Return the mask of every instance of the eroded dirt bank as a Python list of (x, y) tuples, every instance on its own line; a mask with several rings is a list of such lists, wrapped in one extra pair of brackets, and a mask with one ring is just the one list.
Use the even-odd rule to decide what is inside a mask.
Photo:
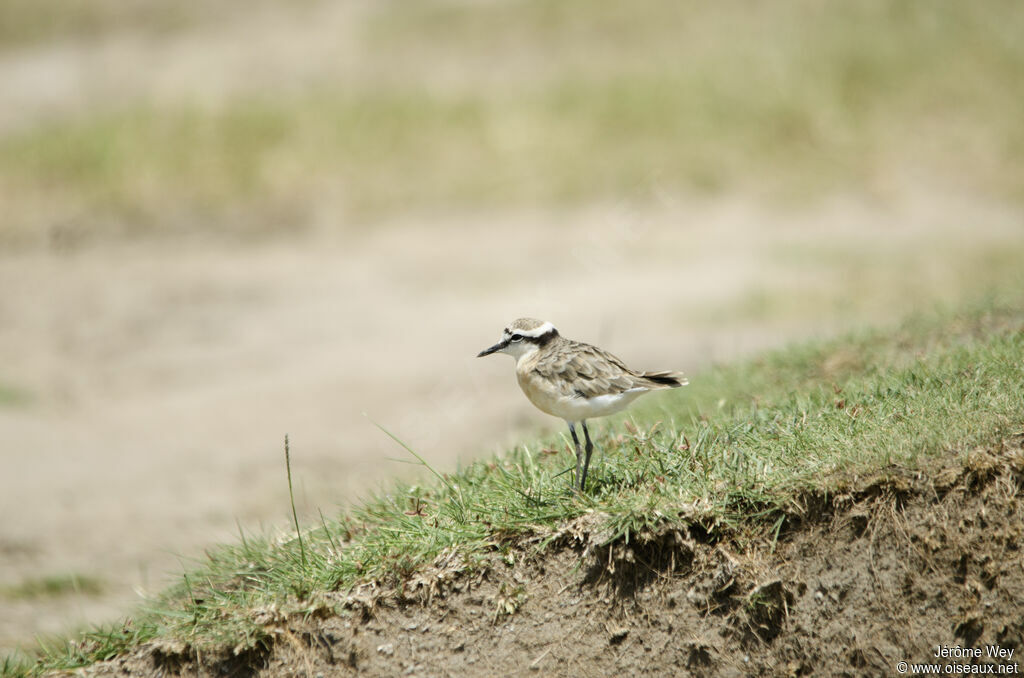
[(927, 474), (890, 469), (874, 478), (851, 481), (849, 490), (828, 496), (807, 496), (793, 510), (773, 549), (771, 534), (722, 535), (724, 530), (697, 522), (684, 529), (640, 536), (629, 544), (602, 546), (591, 515), (563, 529), (553, 546), (541, 554), (528, 543), (516, 544), (482, 572), (454, 572), (449, 558), (395, 587), (360, 591), (352, 595), (327, 594), (325, 612), (312, 618), (266, 613), (267, 641), (251, 650), (198, 653), (183, 643), (154, 642), (132, 656), (89, 668), (89, 675), (359, 675), (364, 676), (595, 675), (831, 675), (897, 675), (900, 661), (970, 665), (966, 658), (933, 659), (936, 646), (998, 648), (1014, 656), (972, 660), (1013, 671), (1024, 643), (1024, 571), (1019, 544), (1024, 533), (1024, 452), (1020, 435), (1014, 441), (935, 464)]

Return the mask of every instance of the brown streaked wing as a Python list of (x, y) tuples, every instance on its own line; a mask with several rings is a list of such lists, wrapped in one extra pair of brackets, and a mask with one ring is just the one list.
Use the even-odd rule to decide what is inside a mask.
[(591, 345), (574, 342), (565, 350), (559, 351), (541, 362), (535, 369), (540, 375), (557, 384), (557, 388), (566, 396), (581, 395), (588, 398), (608, 394), (620, 393), (640, 385), (635, 375), (615, 356)]

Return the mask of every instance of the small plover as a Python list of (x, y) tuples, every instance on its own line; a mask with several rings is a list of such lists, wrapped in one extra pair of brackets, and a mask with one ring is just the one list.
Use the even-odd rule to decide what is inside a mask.
[[(529, 318), (520, 318), (503, 330), (501, 341), (479, 353), (477, 358), (500, 352), (513, 356), (518, 383), (529, 400), (541, 411), (566, 420), (577, 452), (576, 483), (579, 490), (583, 491), (593, 447), (585, 421), (589, 418), (610, 415), (623, 409), (639, 396), (653, 390), (679, 387), (689, 383), (682, 373), (673, 371), (637, 372), (627, 367), (620, 359), (595, 346), (563, 338), (551, 323)], [(581, 424), (585, 438), (585, 457), (576, 432), (575, 423)]]

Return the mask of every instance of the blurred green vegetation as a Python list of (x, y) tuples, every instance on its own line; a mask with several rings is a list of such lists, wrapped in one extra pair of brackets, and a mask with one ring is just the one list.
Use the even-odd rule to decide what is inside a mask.
[[(359, 217), (379, 217), (415, 210), (569, 205), (601, 200), (649, 201), (658, 195), (737, 191), (769, 200), (800, 201), (837, 192), (890, 192), (910, 181), (912, 189), (961, 191), (1014, 202), (1024, 197), (1024, 127), (1019, 122), (1024, 80), (1024, 4), (1007, 0), (981, 3), (872, 0), (867, 2), (707, 3), (648, 0), (627, 4), (526, 0), (501, 3), (424, 2), (413, 6), (385, 3), (360, 18), (359, 72), (285, 94), (239, 94), (214, 107), (187, 102), (157, 106), (147, 101), (45, 122), (0, 139), (0, 197), (8, 206), (0, 237), (22, 235), (55, 220), (73, 220), (84, 229), (117, 223), (131, 230), (176, 229), (200, 219), (206, 227), (241, 218), (256, 230), (301, 223), (319, 208)], [(17, 0), (0, 11), (27, 13), (28, 2)], [(139, 15), (135, 23), (166, 21)]]
[(912, 241), (894, 242), (878, 232), (858, 239), (834, 235), (817, 238), (803, 234), (802, 241), (777, 237), (762, 246), (762, 262), (771, 262), (771, 269), (728, 298), (690, 299), (678, 305), (677, 314), (690, 327), (711, 330), (760, 323), (785, 321), (823, 327), (851, 318), (883, 318), (932, 304), (954, 304), (973, 299), (998, 298), (1013, 290), (1024, 289), (1024, 272), (1019, 263), (1024, 255), (1024, 240), (1020, 232), (1008, 228), (1004, 234), (978, 239), (932, 227), (926, 237), (916, 237)]
[(0, 380), (0, 407), (9, 406), (24, 406), (31, 402), (32, 398), (31, 394), (22, 388)]
[(213, 3), (196, 0), (132, 0), (128, 2), (121, 0), (1, 0), (0, 5), (0, 52), (25, 47), (35, 46), (49, 42), (68, 39), (83, 40), (102, 38), (116, 32), (129, 31), (140, 31), (147, 35), (162, 35), (228, 17), (231, 13), (251, 8), (252, 2), (245, 3), (238, 0), (223, 0)]
[(60, 574), (30, 579), (13, 586), (9, 586), (0, 588), (0, 597), (11, 599), (30, 599), (49, 598), (70, 595), (95, 595), (101, 593), (105, 587), (100, 579), (86, 575), (70, 574)]

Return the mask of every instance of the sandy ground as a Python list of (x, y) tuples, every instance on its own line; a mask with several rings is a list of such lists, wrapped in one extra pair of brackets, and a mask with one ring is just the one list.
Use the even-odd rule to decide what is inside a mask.
[[(379, 421), (439, 468), (499, 450), (528, 432), (559, 429), (561, 423), (533, 410), (517, 390), (507, 358), (474, 359), (510, 319), (526, 314), (551, 319), (569, 336), (603, 344), (637, 367), (688, 370), (797, 337), (828, 334), (860, 322), (896, 316), (912, 308), (921, 284), (936, 298), (957, 296), (961, 285), (943, 251), (970, 262), (1019, 238), (1019, 220), (1011, 210), (952, 213), (924, 201), (894, 209), (847, 202), (784, 215), (723, 203), (640, 211), (614, 206), (569, 214), (521, 214), (497, 219), (478, 216), (396, 224), (345, 235), (316, 235), (246, 244), (200, 239), (99, 245), (71, 252), (36, 251), (0, 256), (0, 356), (0, 382), (22, 396), (0, 408), (5, 471), (0, 478), (0, 580), (9, 586), (43, 576), (71, 573), (99, 578), (104, 594), (38, 600), (0, 599), (0, 647), (122, 614), (214, 542), (234, 539), (238, 529), (285, 528), (288, 507), (281, 440), (289, 433), (300, 508), (308, 520), (357, 498), (393, 476), (413, 474), (409, 456), (372, 424)], [(870, 251), (883, 269), (839, 267), (826, 253)], [(886, 289), (894, 259), (904, 256), (917, 268), (902, 272), (902, 295)], [(762, 317), (747, 308), (795, 298), (797, 309)], [(810, 292), (836, 304), (800, 310), (800, 300)], [(853, 287), (861, 304), (849, 309), (842, 301)], [(806, 250), (801, 258), (786, 243), (799, 241)]]

